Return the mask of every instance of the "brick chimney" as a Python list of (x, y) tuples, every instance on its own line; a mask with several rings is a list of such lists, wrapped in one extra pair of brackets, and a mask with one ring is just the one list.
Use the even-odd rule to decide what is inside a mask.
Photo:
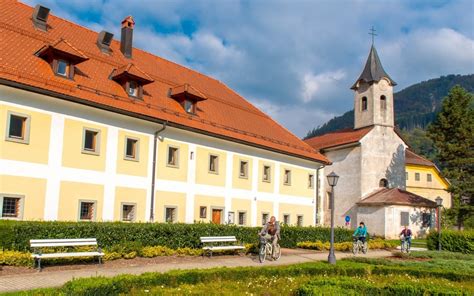
[(121, 22), (122, 26), (121, 33), (121, 44), (120, 49), (124, 56), (128, 58), (132, 58), (133, 36), (133, 30), (135, 23), (132, 16), (128, 16)]

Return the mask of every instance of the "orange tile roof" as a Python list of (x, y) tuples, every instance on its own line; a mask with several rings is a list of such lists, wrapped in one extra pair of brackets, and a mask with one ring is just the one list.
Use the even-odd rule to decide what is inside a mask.
[(112, 77), (114, 79), (121, 76), (125, 75), (129, 75), (142, 82), (142, 84), (147, 84), (153, 82), (154, 80), (147, 74), (132, 63), (128, 63), (128, 64), (122, 66), (115, 69), (114, 70)]
[(366, 134), (372, 130), (373, 126), (369, 126), (364, 128), (356, 129), (349, 128), (327, 133), (323, 135), (310, 138), (305, 140), (305, 142), (315, 149), (319, 151), (329, 148), (355, 143), (359, 142)]
[[(55, 96), (157, 122), (168, 121), (171, 125), (254, 146), (318, 162), (329, 163), (326, 158), (251, 104), (235, 92), (219, 81), (134, 47), (132, 59), (128, 59), (120, 52), (120, 41), (112, 40), (110, 54), (103, 54), (96, 44), (98, 33), (50, 14), (47, 32), (35, 29), (31, 19), (33, 8), (19, 2), (10, 0), (1, 0), (0, 5), (2, 17), (0, 21), (0, 80), (5, 84), (31, 88), (35, 91), (45, 91)], [(90, 59), (77, 65), (78, 70), (74, 80), (67, 80), (56, 76), (46, 62), (33, 54), (45, 44), (51, 44), (62, 38)], [(130, 99), (123, 88), (109, 77), (113, 70), (131, 63), (152, 78), (154, 82), (144, 86), (143, 101)], [(208, 99), (200, 103), (195, 116), (188, 115), (177, 101), (168, 97), (169, 89), (186, 83), (190, 84), (204, 94)]]
[(436, 167), (436, 165), (432, 162), (425, 158), (419, 155), (408, 149), (406, 149), (405, 152), (405, 164), (421, 165), (424, 166)]
[(385, 188), (375, 191), (356, 204), (360, 205), (406, 205), (411, 206), (432, 207), (436, 207), (436, 202), (430, 200), (423, 197), (407, 191), (397, 188)]

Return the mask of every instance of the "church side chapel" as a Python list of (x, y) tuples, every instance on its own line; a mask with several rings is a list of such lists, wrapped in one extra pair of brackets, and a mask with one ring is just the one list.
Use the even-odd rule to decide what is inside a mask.
[(397, 83), (384, 71), (374, 45), (372, 44), (366, 64), (361, 74), (351, 88), (354, 92), (354, 127), (333, 132), (307, 139), (307, 143), (328, 158), (333, 163), (321, 170), (323, 178), (332, 171), (341, 176), (334, 190), (334, 206), (330, 205), (331, 188), (327, 182), (321, 182), (319, 206), (323, 215), (319, 217), (321, 223), (328, 225), (331, 211), (335, 211), (335, 225), (356, 228), (360, 222), (364, 222), (370, 234), (392, 238), (396, 238), (405, 224), (411, 228), (415, 236), (424, 236), (430, 229), (436, 203), (419, 195), (406, 191), (405, 166), (405, 152), (408, 146), (394, 129), (394, 113), (393, 88)]

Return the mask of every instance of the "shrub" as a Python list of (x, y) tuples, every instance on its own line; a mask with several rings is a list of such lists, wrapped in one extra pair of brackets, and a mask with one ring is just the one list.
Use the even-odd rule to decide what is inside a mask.
[(18, 266), (22, 266), (33, 265), (33, 259), (32, 259), (30, 254), (16, 251), (0, 251), (0, 265)]
[[(441, 234), (441, 249), (445, 251), (455, 252), (459, 252), (467, 254), (474, 254), (474, 230), (464, 231), (443, 230)], [(437, 250), (438, 248), (439, 235), (438, 232), (430, 232), (427, 238), (427, 246), (429, 250)]]
[[(64, 238), (81, 238), (96, 237), (101, 247), (109, 250), (119, 244), (119, 248), (130, 249), (129, 252), (136, 251), (138, 246), (165, 246), (172, 249), (187, 248), (197, 249), (201, 247), (200, 236), (220, 236), (231, 235), (236, 236), (240, 242), (245, 244), (258, 242), (257, 234), (261, 227), (241, 227), (233, 225), (220, 225), (203, 223), (191, 224), (142, 223), (100, 222), (49, 222), (27, 221), (0, 221), (0, 242), (2, 248), (13, 250), (29, 250), (29, 239)], [(327, 241), (330, 235), (330, 228), (320, 227), (303, 227), (281, 226), (281, 241), (279, 242), (282, 247), (296, 247), (297, 242), (318, 240)], [(351, 241), (351, 230), (339, 228), (335, 230), (335, 242)], [(124, 250), (111, 250), (121, 252)]]
[[(314, 242), (301, 242), (297, 243), (297, 247), (305, 249), (322, 250), (320, 251), (329, 250), (330, 246), (329, 242), (324, 243), (320, 241)], [(394, 242), (389, 241), (385, 241), (381, 239), (374, 239), (368, 241), (369, 249), (383, 249), (394, 248), (399, 244)], [(340, 243), (335, 243), (334, 247), (336, 251), (351, 251), (353, 246), (351, 242), (342, 242)]]

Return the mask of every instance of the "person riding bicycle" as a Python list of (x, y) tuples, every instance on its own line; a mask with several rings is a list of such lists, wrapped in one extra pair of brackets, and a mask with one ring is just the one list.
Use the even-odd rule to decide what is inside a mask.
[(273, 252), (276, 248), (278, 241), (280, 238), (280, 226), (278, 220), (277, 222), (275, 216), (270, 217), (270, 221), (265, 224), (262, 229), (259, 233), (260, 236), (264, 238), (268, 241), (271, 241), (272, 245)]
[(353, 237), (360, 241), (364, 244), (366, 240), (367, 234), (367, 229), (364, 223), (365, 222), (360, 222), (359, 226), (355, 231), (353, 235)]
[(405, 225), (404, 228), (399, 235), (402, 236), (402, 234), (405, 241), (406, 241), (408, 245), (408, 249), (410, 249), (411, 245), (411, 243), (412, 231), (407, 227), (409, 226)]

